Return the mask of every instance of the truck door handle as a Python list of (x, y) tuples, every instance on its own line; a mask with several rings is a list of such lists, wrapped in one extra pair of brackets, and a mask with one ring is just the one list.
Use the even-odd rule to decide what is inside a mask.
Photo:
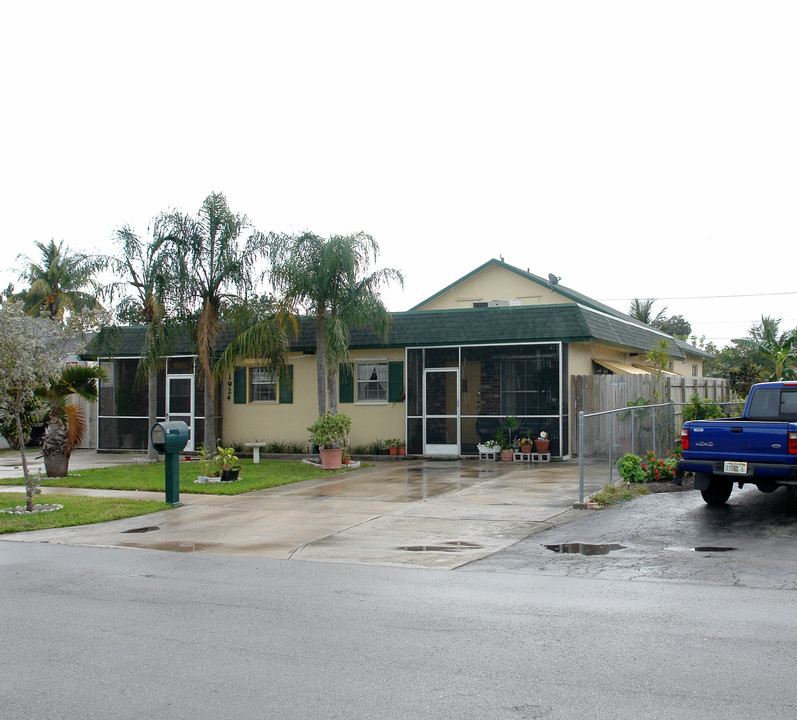
[(731, 427), (731, 432), (734, 433), (742, 433), (744, 428), (736, 426), (738, 427)]

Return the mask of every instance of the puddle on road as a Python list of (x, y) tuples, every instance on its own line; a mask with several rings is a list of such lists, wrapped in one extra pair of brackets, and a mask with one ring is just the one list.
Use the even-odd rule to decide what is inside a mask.
[(738, 548), (730, 547), (706, 546), (699, 546), (691, 549), (695, 552), (729, 552), (734, 551)]
[(593, 544), (572, 542), (574, 543), (566, 543), (552, 544), (544, 545), (547, 549), (557, 553), (566, 554), (576, 554), (584, 556), (607, 555), (611, 552), (626, 549), (626, 547), (619, 544)]
[(469, 549), (480, 549), (485, 546), (465, 541), (450, 541), (436, 545), (420, 545), (400, 546), (396, 549), (412, 552), (456, 552)]
[(135, 528), (126, 530), (121, 532), (126, 533), (144, 533), (158, 530), (161, 528), (158, 526), (145, 526), (147, 527)]
[(205, 550), (212, 548), (218, 547), (219, 543), (184, 542), (175, 541), (152, 544), (126, 543), (120, 543), (121, 546), (128, 547), (133, 547), (154, 550), (159, 550), (175, 552), (188, 553)]

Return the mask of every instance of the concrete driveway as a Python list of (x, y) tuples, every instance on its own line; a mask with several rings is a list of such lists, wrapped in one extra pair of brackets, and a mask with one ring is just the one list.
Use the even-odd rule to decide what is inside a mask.
[[(378, 462), (374, 468), (236, 496), (180, 495), (183, 505), (160, 513), (96, 525), (5, 535), (2, 539), (110, 547), (139, 548), (336, 562), (453, 568), (490, 555), (540, 531), (549, 529), (591, 512), (571, 509), (578, 495), (578, 462), (557, 462), (540, 464), (487, 462), (475, 460), (412, 460)], [(131, 455), (111, 456), (88, 451), (74, 455), (69, 469), (131, 461)], [(117, 495), (163, 499), (162, 493), (125, 493), (47, 488), (45, 492)], [(12, 472), (0, 464), (0, 473)]]

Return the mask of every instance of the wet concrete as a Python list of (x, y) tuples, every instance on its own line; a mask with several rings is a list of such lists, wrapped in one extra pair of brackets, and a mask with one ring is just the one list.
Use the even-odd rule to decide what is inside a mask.
[[(551, 528), (590, 512), (571, 508), (578, 495), (578, 466), (576, 462), (535, 464), (490, 462), (474, 460), (379, 462), (374, 468), (235, 496), (216, 496), (181, 493), (182, 506), (156, 514), (97, 525), (6, 535), (4, 539), (113, 547), (139, 548), (322, 561), (444, 568), (454, 568), (488, 556), (535, 533)], [(163, 499), (162, 493), (134, 493), (72, 490), (74, 494), (111, 495)], [(72, 463), (70, 469), (78, 469), (82, 463), (111, 461), (94, 452)], [(63, 489), (46, 488), (45, 493), (70, 494)]]

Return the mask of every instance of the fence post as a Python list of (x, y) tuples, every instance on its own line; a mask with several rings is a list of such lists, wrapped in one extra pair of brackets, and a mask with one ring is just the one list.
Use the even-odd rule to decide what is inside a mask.
[(579, 411), (578, 417), (579, 439), (578, 445), (579, 457), (579, 503), (584, 504), (584, 411)]
[(654, 455), (658, 455), (657, 448), (656, 422), (657, 408), (653, 406), (652, 411), (652, 437), (653, 451)]
[(613, 484), (613, 438), (614, 416), (610, 414), (609, 419), (609, 482)]

